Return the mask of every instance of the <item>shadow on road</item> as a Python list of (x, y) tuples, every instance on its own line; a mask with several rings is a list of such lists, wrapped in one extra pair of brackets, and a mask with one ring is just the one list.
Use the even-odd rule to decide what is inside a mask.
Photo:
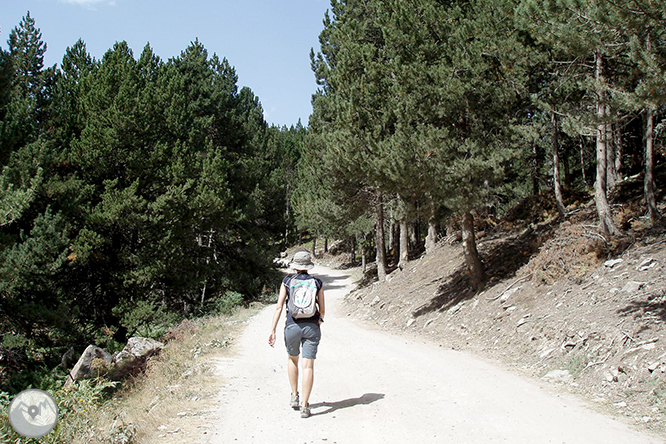
[[(362, 396), (357, 398), (353, 398), (335, 402), (324, 402), (309, 405), (313, 409), (312, 416), (328, 414), (340, 409), (352, 407), (359, 405), (368, 405), (376, 401), (383, 399), (385, 394), (367, 393)], [(328, 407), (328, 409), (320, 412), (313, 411), (315, 410), (323, 407)]]
[(324, 273), (313, 271), (312, 275), (321, 279), (324, 284), (324, 290), (331, 290), (343, 288), (347, 285), (345, 281), (350, 277), (347, 275), (331, 275)]
[[(351, 276), (347, 274), (338, 275), (330, 274), (326, 273), (326, 268), (317, 268), (309, 272), (315, 277), (321, 279), (324, 284), (324, 290), (332, 290), (344, 288), (346, 285), (345, 280)], [(294, 271), (290, 269), (282, 269), (280, 272), (280, 279), (277, 283), (277, 288), (279, 288), (280, 282), (281, 280), (287, 276), (294, 275)]]

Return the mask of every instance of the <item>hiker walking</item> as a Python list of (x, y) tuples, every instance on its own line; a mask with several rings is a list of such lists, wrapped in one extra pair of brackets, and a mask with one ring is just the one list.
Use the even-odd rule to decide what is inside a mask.
[[(292, 261), (289, 265), (298, 274), (288, 276), (282, 281), (268, 341), (270, 346), (274, 346), (276, 339), (276, 330), (285, 302), (287, 306), (286, 321), (284, 332), (285, 342), (288, 355), (288, 375), (291, 388), (291, 395), (290, 406), (296, 410), (300, 410), (301, 418), (306, 418), (310, 416), (309, 398), (312, 390), (314, 379), (314, 364), (321, 335), (320, 327), (324, 320), (325, 306), (323, 284), (321, 280), (307, 273), (314, 265), (308, 252), (303, 251), (295, 254)], [(299, 355), (302, 348), (302, 399), (299, 400), (298, 382), (299, 376)]]

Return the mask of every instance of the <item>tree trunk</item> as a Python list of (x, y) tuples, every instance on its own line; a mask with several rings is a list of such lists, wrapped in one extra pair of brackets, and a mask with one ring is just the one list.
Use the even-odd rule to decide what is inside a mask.
[(412, 225), (412, 241), (411, 246), (412, 250), (416, 249), (420, 249), (422, 244), (421, 221), (421, 215), (420, 217), (422, 207), (421, 202), (417, 199), (415, 199), (414, 207), (416, 214), (414, 222)]
[[(290, 198), (291, 196), (290, 187), (287, 182), (285, 192), (285, 208), (284, 213), (285, 221), (289, 221), (290, 217), (290, 212), (291, 202)], [(289, 245), (289, 228), (290, 224), (286, 223), (284, 235), (284, 241), (285, 245)]]
[(324, 243), (324, 253), (328, 253), (328, 238), (325, 238)]
[(367, 266), (366, 249), (365, 247), (362, 247), (361, 252), (361, 262), (362, 270), (363, 274), (365, 274), (367, 270)]
[(315, 236), (313, 237), (312, 248), (312, 256), (315, 257), (316, 257), (316, 250), (317, 236)]
[(587, 186), (588, 184), (586, 172), (585, 159), (584, 152), (585, 154), (584, 139), (581, 135), (579, 146), (580, 150), (580, 154), (581, 170), (583, 183)]
[(375, 232), (376, 252), (376, 260), (378, 276), (378, 280), (382, 282), (386, 280), (387, 272), (387, 266), (385, 241), (383, 197), (380, 191), (378, 195), (376, 207), (376, 228)]
[(434, 220), (430, 219), (428, 227), (428, 233), (426, 237), (425, 245), (426, 253), (427, 254), (431, 253), (435, 248), (437, 243), (437, 226)]
[(620, 180), (621, 178), (621, 173), (623, 165), (624, 141), (623, 133), (619, 128), (616, 132), (616, 138), (615, 136), (616, 143), (615, 164), (615, 168), (614, 168), (617, 179)]
[[(602, 232), (613, 237), (620, 235), (619, 231), (615, 225), (612, 216), (612, 212), (607, 197), (607, 162), (606, 119), (606, 110), (605, 106), (606, 96), (605, 92), (601, 88), (597, 93), (597, 136), (596, 147), (597, 175), (595, 183), (595, 201), (600, 222)], [(596, 74), (597, 84), (601, 85), (603, 78), (603, 57), (598, 51), (595, 55), (596, 63)]]
[(562, 215), (566, 215), (566, 209), (564, 203), (560, 173), (559, 143), (558, 132), (558, 125), (556, 113), (553, 111), (551, 118), (552, 127), (553, 135), (552, 133), (553, 153), (553, 177), (554, 189), (558, 211)]
[(388, 263), (397, 262), (397, 251), (399, 247), (399, 241), (397, 241), (399, 234), (396, 237), (396, 225), (393, 219), (391, 217), (391, 223), (390, 223), (387, 235), (388, 235), (387, 243), (388, 247), (387, 256)]
[(540, 193), (539, 186), (539, 172), (540, 164), (538, 154), (538, 145), (534, 141), (532, 147), (533, 156), (532, 165), (533, 172), (532, 173), (532, 195), (536, 196)]
[[(606, 166), (607, 170), (607, 191), (611, 191), (615, 189), (617, 181), (616, 161), (617, 149), (617, 143), (614, 128), (612, 124), (606, 124), (606, 150), (607, 162)], [(607, 104), (605, 115), (607, 118), (610, 114), (610, 108)]]
[(388, 254), (387, 261), (388, 262), (396, 264), (399, 262), (400, 253), (401, 249), (400, 238), (400, 223), (395, 223), (395, 219), (391, 223), (391, 229), (389, 235), (390, 239), (387, 243), (390, 249), (390, 254)]
[(437, 242), (437, 234), (436, 213), (435, 204), (431, 198), (429, 199), (430, 205), (430, 212), (428, 226), (428, 232), (425, 241), (425, 249), (427, 254), (431, 253), (435, 249)]
[(645, 199), (651, 221), (656, 222), (659, 217), (656, 205), (654, 174), (654, 111), (652, 107), (648, 107), (646, 110), (646, 123), (645, 146), (645, 165), (644, 188)]
[(399, 226), (400, 228), (400, 242), (399, 251), (400, 251), (398, 267), (403, 270), (409, 261), (409, 241), (408, 226), (407, 222), (404, 220), (401, 221)]
[(475, 236), (474, 219), (471, 213), (468, 211), (463, 215), (462, 228), (463, 247), (467, 268), (470, 274), (472, 287), (476, 292), (482, 290), (485, 282), (485, 273), (477, 250)]
[(570, 166), (570, 151), (569, 153), (570, 148), (568, 144), (565, 144), (562, 148), (562, 154), (561, 163), (563, 167), (563, 174), (564, 178), (563, 187), (564, 192), (569, 192), (572, 187), (571, 173)]
[(411, 241), (412, 247), (416, 249), (420, 248), (421, 242), (421, 228), (420, 219), (418, 216), (415, 222), (412, 226), (413, 228), (411, 234)]
[(351, 261), (350, 261), (352, 266), (355, 265), (356, 259), (356, 239), (352, 237), (350, 240), (351, 242), (351, 252), (350, 250)]

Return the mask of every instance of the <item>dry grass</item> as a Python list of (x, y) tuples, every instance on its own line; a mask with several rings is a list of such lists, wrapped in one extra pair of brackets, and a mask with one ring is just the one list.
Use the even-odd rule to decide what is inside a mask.
[(536, 284), (542, 284), (551, 285), (562, 278), (579, 279), (595, 269), (603, 260), (603, 255), (605, 246), (603, 237), (599, 236), (596, 231), (588, 227), (564, 222), (556, 231), (556, 235), (542, 246), (538, 253), (530, 261), (526, 271), (531, 273)]
[(180, 442), (191, 442), (204, 433), (207, 421), (204, 417), (214, 403), (224, 381), (214, 375), (211, 361), (215, 358), (228, 356), (232, 353), (230, 347), (249, 318), (259, 310), (260, 304), (244, 309), (239, 309), (231, 316), (214, 317), (185, 322), (168, 332), (166, 337), (168, 341), (159, 356), (152, 359), (145, 374), (125, 383), (113, 399), (95, 411), (89, 420), (90, 427), (80, 433), (72, 443), (77, 444), (87, 444), (98, 442), (123, 444), (136, 443), (142, 444)]

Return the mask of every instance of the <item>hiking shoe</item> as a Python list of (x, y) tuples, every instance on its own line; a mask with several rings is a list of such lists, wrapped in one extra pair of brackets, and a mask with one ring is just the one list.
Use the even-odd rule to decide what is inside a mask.
[(299, 395), (298, 393), (296, 394), (292, 394), (291, 396), (290, 403), (290, 407), (295, 410), (299, 410), (300, 403), (299, 400)]
[(306, 418), (310, 417), (311, 414), (309, 404), (308, 406), (304, 405), (300, 407), (300, 414), (301, 418)]

